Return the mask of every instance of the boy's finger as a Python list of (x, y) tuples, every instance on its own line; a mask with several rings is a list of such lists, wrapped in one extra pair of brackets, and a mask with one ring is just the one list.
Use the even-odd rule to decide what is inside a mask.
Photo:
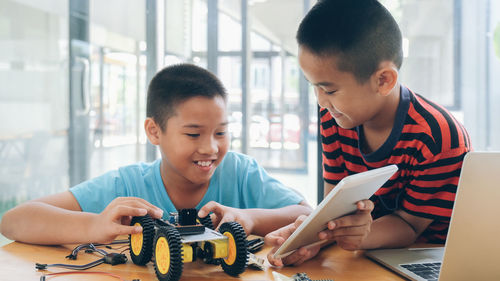
[(124, 225), (130, 225), (132, 218), (131, 216), (124, 216), (122, 217), (121, 218), (121, 224)]
[(122, 202), (130, 206), (141, 207), (147, 209), (149, 214), (154, 217), (159, 218), (163, 217), (163, 210), (160, 208), (150, 203), (144, 199), (136, 197), (126, 197), (125, 201)]
[[(300, 260), (304, 258), (305, 254), (307, 254), (307, 249), (304, 248), (300, 248), (291, 254), (283, 258), (282, 259), (283, 264), (295, 264), (299, 262)], [(305, 253), (303, 252), (306, 251)]]
[(287, 226), (283, 227), (266, 235), (264, 238), (265, 243), (269, 245), (275, 246), (279, 246), (284, 243), (285, 240), (294, 232), (295, 228), (292, 224)]
[(312, 250), (311, 252), (310, 250), (305, 254), (295, 263), (294, 262), (294, 266), (297, 266), (312, 258), (313, 256)]
[(286, 239), (287, 238), (297, 229), (298, 226), (296, 221), (295, 223), (294, 223), (284, 226), (277, 230), (272, 233), (274, 233)]
[(278, 267), (282, 267), (284, 265), (281, 259), (272, 259), (272, 258), (270, 259), (268, 258), (269, 263), (273, 265), (274, 266)]
[(366, 232), (366, 228), (363, 226), (358, 226), (354, 227), (349, 227), (339, 228), (331, 231), (329, 230), (320, 232), (318, 236), (319, 236), (320, 239), (326, 239), (330, 240), (342, 237), (362, 237)]
[(307, 216), (305, 215), (301, 215), (295, 220), (294, 224), (296, 228), (298, 227), (306, 220)]
[(358, 212), (367, 212), (371, 213), (374, 207), (374, 203), (370, 200), (362, 200), (357, 202), (357, 206)]
[(215, 213), (216, 215), (220, 215), (221, 211), (221, 205), (218, 203), (214, 201), (210, 201), (201, 208), (198, 212), (198, 216), (202, 218), (207, 216), (211, 212)]
[(139, 208), (122, 205), (116, 207), (113, 211), (112, 216), (113, 214), (113, 219), (121, 219), (121, 217), (128, 216), (134, 217), (135, 216), (143, 216), (147, 214), (148, 210), (143, 208)]
[(224, 223), (230, 221), (230, 219), (229, 221), (225, 215), (219, 222), (215, 228), (215, 230), (216, 230), (218, 231), (220, 226)]
[(159, 209), (155, 207), (154, 208), (148, 207), (146, 207), (147, 213), (148, 214), (152, 217), (154, 218), (158, 218), (158, 219), (163, 217), (163, 210)]
[(270, 264), (280, 267), (283, 266), (283, 263), (281, 259), (279, 258), (274, 258), (274, 254), (276, 250), (277, 249), (274, 249), (267, 254), (267, 258)]
[(116, 227), (116, 235), (120, 235), (137, 234), (142, 233), (143, 229), (141, 226), (131, 226), (119, 225), (117, 226)]
[(117, 206), (117, 207), (121, 206), (125, 206), (133, 208), (141, 209), (145, 209), (146, 213), (138, 215), (139, 216), (143, 216), (147, 214), (154, 218), (161, 218), (163, 215), (163, 210), (151, 204), (145, 200), (141, 198), (129, 197), (127, 197), (122, 200), (121, 200)]
[(327, 225), (330, 230), (335, 229), (337, 229), (345, 227), (362, 226), (367, 224), (368, 222), (372, 220), (371, 215), (368, 213), (359, 212), (357, 213), (352, 215), (348, 215), (340, 218), (333, 221), (334, 226), (332, 229), (329, 221), (328, 225)]
[(266, 245), (275, 246), (279, 246), (283, 244), (285, 240), (283, 237), (275, 235), (266, 235), (264, 239)]

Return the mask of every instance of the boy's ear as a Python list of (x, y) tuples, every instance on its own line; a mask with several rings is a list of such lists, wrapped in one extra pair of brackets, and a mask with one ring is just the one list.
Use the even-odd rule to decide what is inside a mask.
[(161, 128), (160, 127), (152, 118), (148, 117), (145, 121), (144, 126), (146, 134), (151, 144), (155, 145), (159, 145), (159, 140), (161, 132)]
[(375, 72), (374, 78), (375, 80), (374, 82), (376, 87), (381, 95), (384, 96), (388, 95), (397, 83), (398, 79), (398, 71), (396, 67), (392, 62), (388, 61), (381, 62), (381, 64), (379, 69)]

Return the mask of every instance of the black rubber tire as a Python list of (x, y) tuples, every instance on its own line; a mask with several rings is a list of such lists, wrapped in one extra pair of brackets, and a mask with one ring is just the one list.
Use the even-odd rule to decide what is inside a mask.
[(129, 246), (130, 250), (129, 250), (131, 258), (134, 263), (138, 265), (144, 265), (151, 261), (152, 255), (153, 250), (152, 250), (154, 235), (154, 222), (152, 218), (148, 215), (145, 216), (133, 217), (130, 225), (133, 225), (137, 223), (140, 224), (143, 229), (142, 236), (143, 234), (143, 242), (139, 254), (135, 254), (133, 250), (132, 243), (132, 235), (129, 235)]
[[(236, 222), (227, 222), (222, 224), (219, 228), (219, 232), (223, 234), (230, 233), (234, 239), (236, 253), (235, 254), (235, 259), (232, 264), (228, 264), (227, 259), (221, 259), (221, 265), (224, 271), (229, 275), (233, 276), (237, 276), (245, 271), (248, 263), (248, 252), (247, 248), (246, 235), (244, 230), (240, 224)], [(231, 243), (231, 241), (228, 242)]]
[(212, 221), (210, 215), (206, 215), (208, 216), (202, 218), (200, 217), (197, 218), (198, 221), (207, 228), (214, 230), (213, 222)]
[[(157, 231), (154, 241), (154, 267), (158, 280), (163, 281), (175, 281), (179, 280), (182, 274), (183, 269), (182, 252), (182, 247), (181, 238), (179, 232), (173, 227), (160, 227)], [(162, 272), (161, 267), (162, 260), (161, 260), (161, 253), (157, 253), (157, 243), (161, 240), (160, 244), (164, 242), (163, 237), (166, 241), (168, 249), (168, 253), (170, 262), (167, 266), (168, 268), (166, 272)]]

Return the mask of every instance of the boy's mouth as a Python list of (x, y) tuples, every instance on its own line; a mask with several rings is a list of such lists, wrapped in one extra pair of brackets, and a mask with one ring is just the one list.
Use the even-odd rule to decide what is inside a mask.
[(195, 163), (200, 166), (204, 167), (208, 167), (212, 165), (211, 164), (215, 161), (213, 160), (210, 160), (206, 161), (196, 161)]
[(342, 116), (343, 114), (339, 112), (332, 110), (329, 109), (330, 114), (335, 118), (338, 118)]

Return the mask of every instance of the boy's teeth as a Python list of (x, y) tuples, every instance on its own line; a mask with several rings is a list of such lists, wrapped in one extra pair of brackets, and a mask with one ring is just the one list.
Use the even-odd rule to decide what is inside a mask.
[(211, 161), (198, 161), (197, 164), (201, 166), (209, 166), (211, 163)]

